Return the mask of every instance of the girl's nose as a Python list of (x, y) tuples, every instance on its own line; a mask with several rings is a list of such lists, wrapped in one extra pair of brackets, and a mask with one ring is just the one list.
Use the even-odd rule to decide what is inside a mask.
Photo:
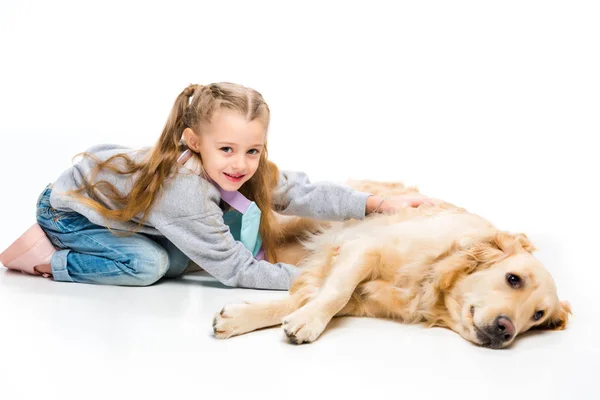
[(244, 170), (245, 166), (245, 159), (242, 157), (237, 157), (234, 161), (232, 166), (233, 168), (236, 172), (239, 171)]

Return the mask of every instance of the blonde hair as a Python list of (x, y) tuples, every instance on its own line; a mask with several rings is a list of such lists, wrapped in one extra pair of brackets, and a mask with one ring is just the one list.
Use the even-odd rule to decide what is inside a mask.
[[(254, 90), (237, 84), (223, 82), (206, 85), (191, 84), (177, 96), (170, 114), (160, 137), (145, 159), (138, 163), (125, 154), (117, 154), (104, 161), (99, 160), (91, 154), (82, 153), (96, 161), (96, 165), (92, 171), (90, 179), (71, 193), (78, 199), (108, 219), (124, 222), (132, 220), (136, 216), (141, 215), (138, 229), (143, 225), (155, 200), (159, 196), (164, 181), (177, 172), (177, 158), (186, 147), (181, 140), (184, 129), (190, 128), (197, 134), (202, 134), (200, 127), (201, 123), (210, 123), (212, 117), (217, 110), (226, 109), (237, 111), (249, 121), (259, 119), (264, 125), (266, 133), (270, 119), (270, 111), (261, 94)], [(257, 204), (261, 211), (260, 233), (267, 260), (276, 262), (275, 250), (276, 235), (271, 229), (274, 224), (274, 216), (272, 210), (271, 190), (277, 185), (279, 173), (275, 165), (267, 160), (267, 140), (261, 153), (258, 169), (249, 181), (240, 187), (240, 192)], [(108, 181), (95, 181), (100, 170), (107, 170), (119, 174), (127, 175), (137, 173), (136, 179), (130, 192), (123, 195)], [(97, 190), (121, 206), (119, 209), (111, 210), (102, 205), (94, 194)], [(121, 165), (116, 164), (121, 159)]]

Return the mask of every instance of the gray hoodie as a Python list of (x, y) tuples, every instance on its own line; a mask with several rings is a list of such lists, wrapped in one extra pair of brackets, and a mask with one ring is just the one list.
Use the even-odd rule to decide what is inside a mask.
[[(235, 241), (223, 219), (223, 212), (219, 206), (221, 195), (215, 186), (182, 165), (178, 172), (164, 182), (160, 195), (156, 199), (139, 232), (167, 238), (194, 262), (225, 285), (252, 288), (287, 290), (299, 271), (296, 267), (283, 263), (271, 263), (254, 259), (252, 254), (241, 242)], [(359, 192), (342, 185), (323, 182), (311, 183), (304, 173), (281, 171), (278, 188), (273, 192), (273, 206), (280, 214), (302, 216), (328, 220), (364, 219), (365, 215), (366, 201), (370, 194)], [(88, 177), (95, 164), (89, 157), (84, 158), (62, 173), (54, 184), (50, 201), (53, 207), (60, 210), (74, 211), (83, 215), (93, 223), (102, 226), (109, 226), (113, 229), (130, 231), (138, 228), (138, 218), (125, 222), (109, 220), (84, 204), (67, 195), (67, 191), (75, 189), (83, 183), (84, 177)], [(138, 161), (147, 155), (149, 149), (135, 150), (115, 145), (99, 145), (86, 150), (102, 161), (115, 154), (124, 153)], [(120, 193), (129, 193), (136, 175), (124, 175), (102, 170), (96, 180), (105, 180), (114, 185)], [(99, 193), (100, 203), (111, 210), (119, 206)]]

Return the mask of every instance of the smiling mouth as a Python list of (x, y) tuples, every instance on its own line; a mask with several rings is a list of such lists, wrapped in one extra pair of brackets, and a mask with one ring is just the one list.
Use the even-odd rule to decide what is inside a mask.
[(245, 175), (243, 174), (240, 175), (234, 174), (223, 173), (231, 180), (234, 181), (238, 181), (242, 179)]

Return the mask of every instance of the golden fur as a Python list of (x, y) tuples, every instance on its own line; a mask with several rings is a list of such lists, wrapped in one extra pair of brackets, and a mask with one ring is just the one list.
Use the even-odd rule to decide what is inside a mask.
[[(361, 221), (353, 220), (341, 223), (327, 223), (301, 218), (281, 218), (282, 239), (277, 250), (278, 260), (301, 266), (302, 271), (291, 287), (289, 297), (271, 302), (227, 305), (215, 316), (213, 327), (216, 338), (226, 338), (270, 326), (281, 325), (292, 343), (306, 343), (316, 340), (334, 316), (362, 316), (397, 319), (406, 322), (448, 327), (471, 342), (493, 348), (509, 346), (517, 335), (532, 328), (563, 329), (567, 324), (570, 308), (568, 303), (559, 301), (553, 279), (543, 266), (532, 254), (535, 249), (526, 236), (500, 231), (483, 218), (446, 202), (436, 201), (434, 205), (403, 209), (392, 215), (373, 215)], [(366, 181), (355, 181), (348, 184), (359, 190), (384, 196), (408, 194), (419, 195), (417, 188), (408, 188), (401, 184)], [(500, 318), (513, 324), (499, 323)]]

